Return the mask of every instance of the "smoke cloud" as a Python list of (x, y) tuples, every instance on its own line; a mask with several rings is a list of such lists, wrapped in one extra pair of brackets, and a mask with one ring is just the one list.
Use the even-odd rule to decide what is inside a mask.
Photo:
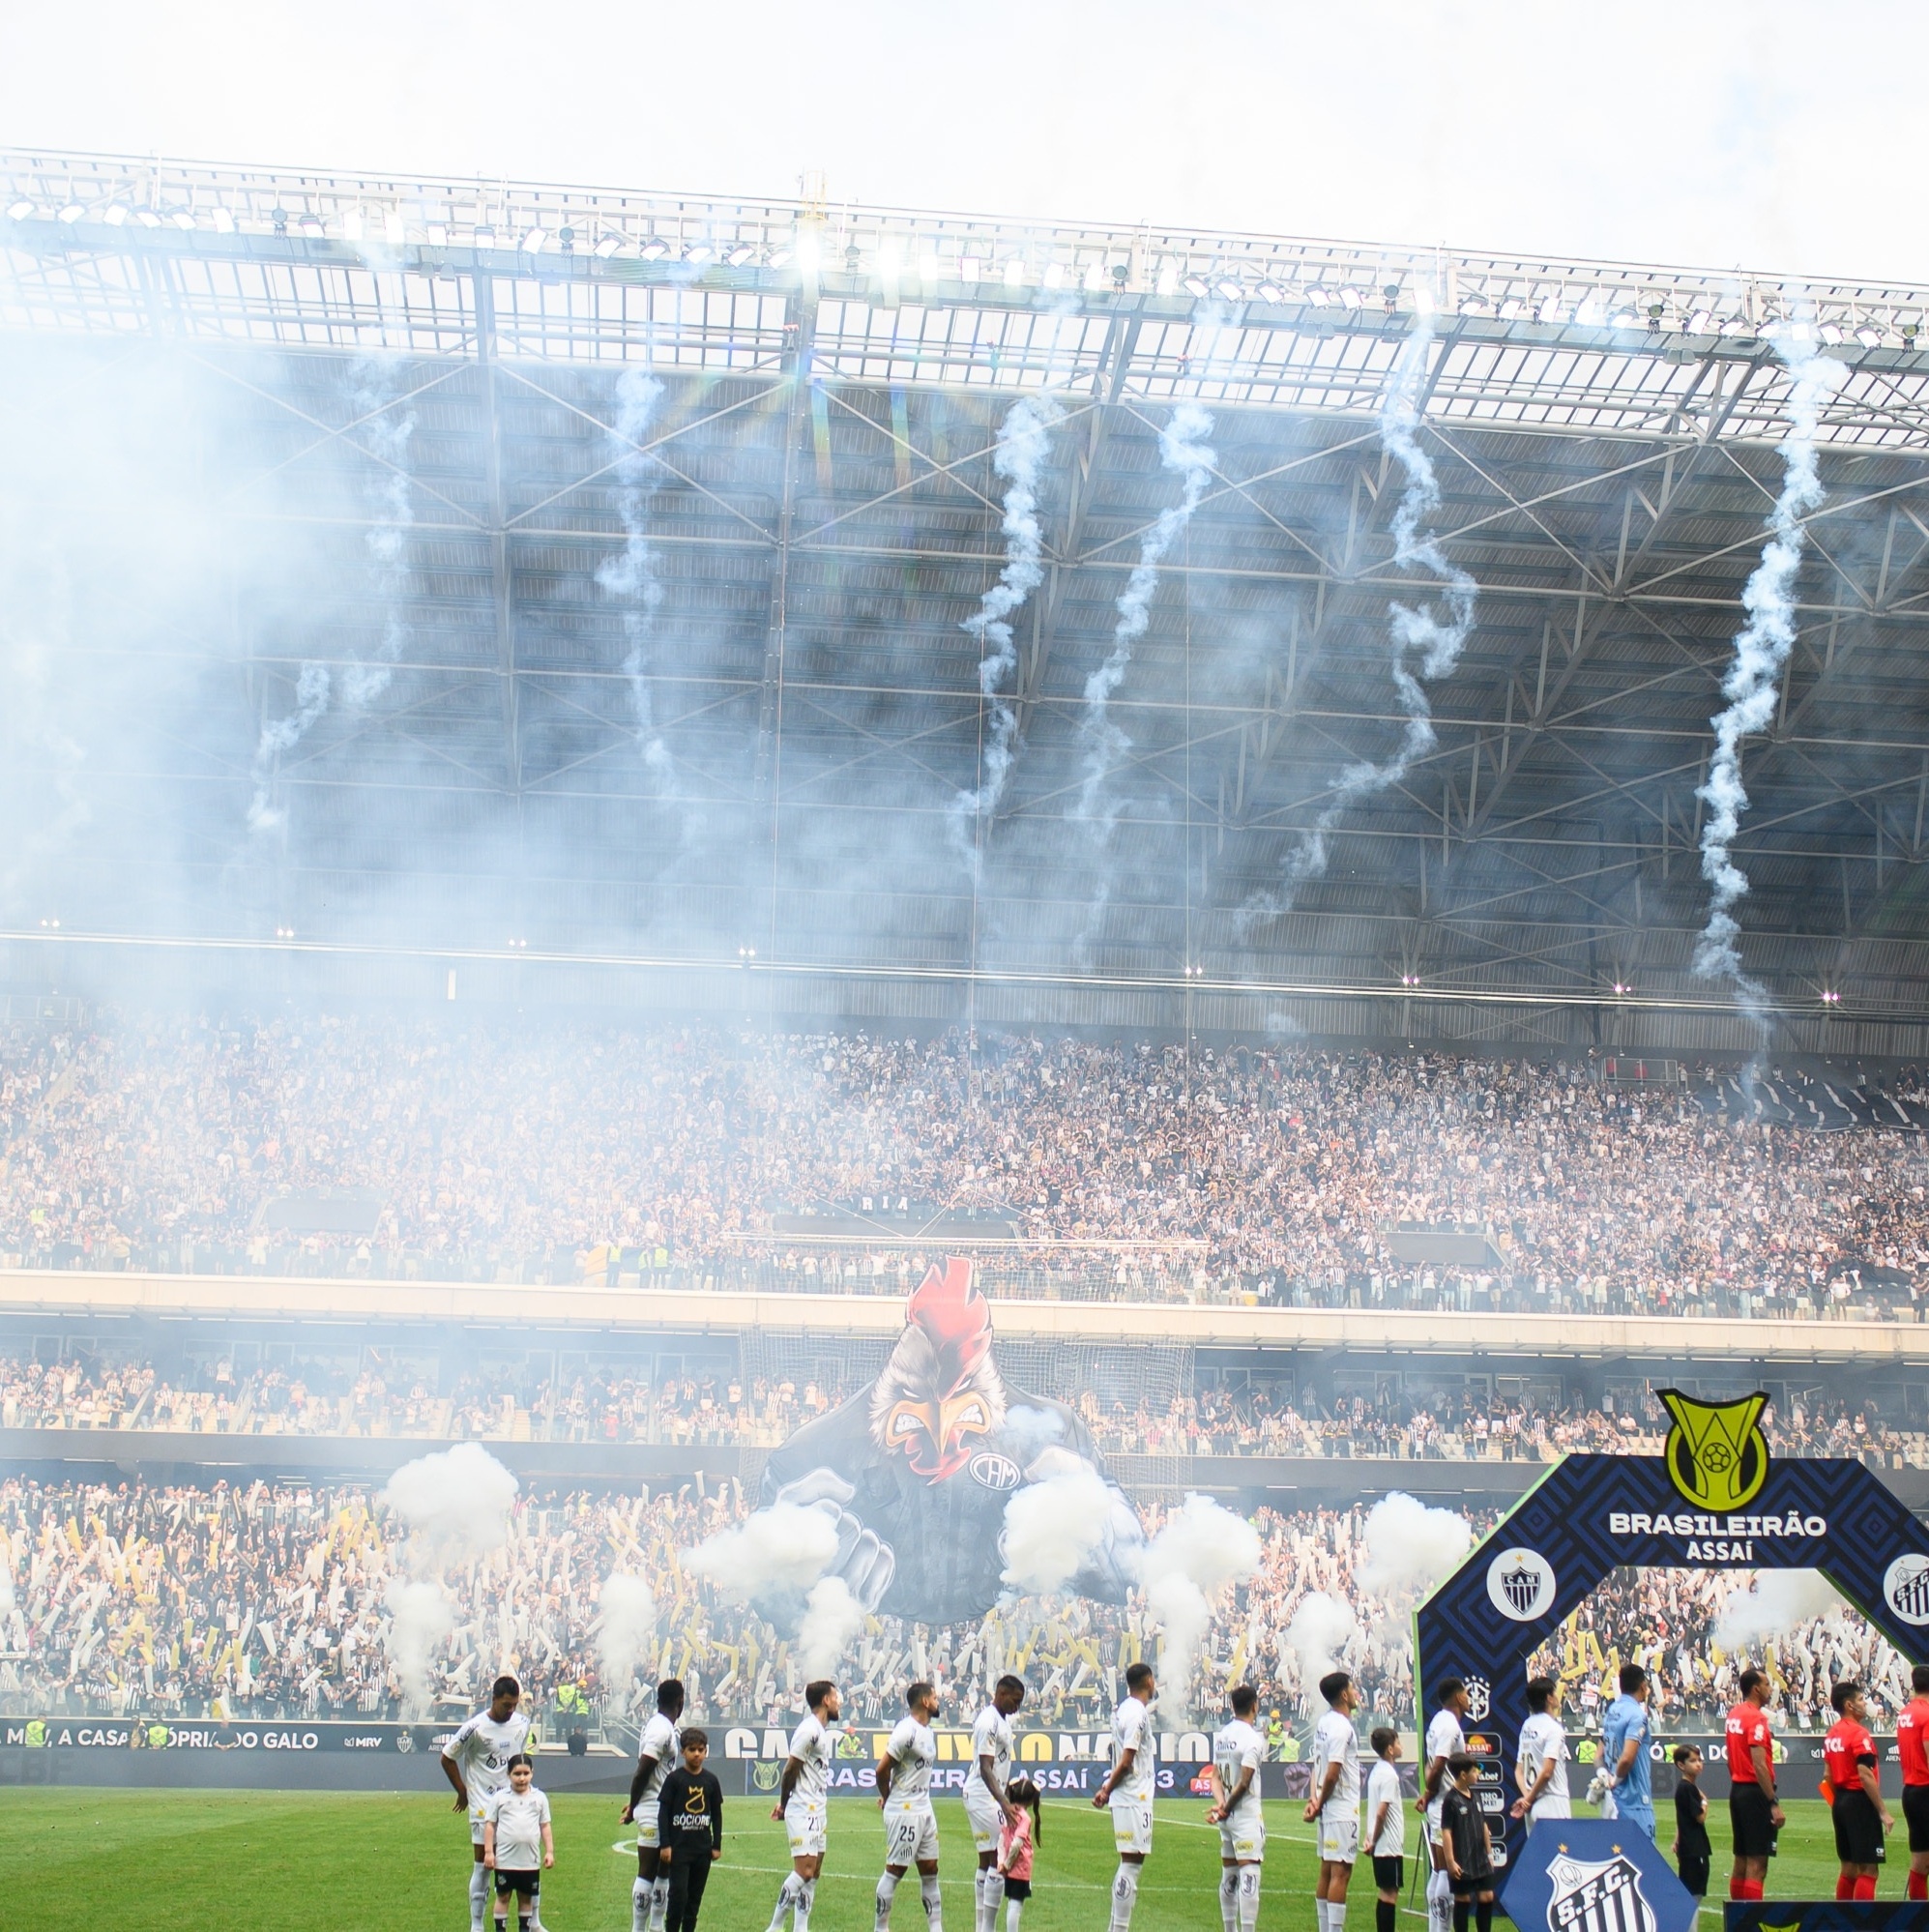
[(684, 1566), (741, 1600), (750, 1601), (777, 1591), (807, 1592), (824, 1574), (837, 1556), (838, 1538), (836, 1527), (829, 1513), (801, 1504), (779, 1503), (758, 1510), (740, 1523), (710, 1537), (686, 1554)]
[(1391, 674), (1396, 699), (1406, 721), (1399, 746), (1387, 761), (1359, 760), (1342, 769), (1324, 805), (1286, 861), (1278, 888), (1248, 899), (1236, 922), (1243, 936), (1256, 921), (1290, 911), (1302, 885), (1325, 874), (1329, 861), (1329, 835), (1340, 819), (1360, 801), (1397, 784), (1437, 741), (1425, 684), (1452, 674), (1473, 626), (1478, 585), (1471, 575), (1450, 563), (1426, 526), (1440, 509), (1441, 495), (1434, 464), (1418, 438), (1421, 419), (1420, 392), (1428, 367), (1433, 333), (1431, 316), (1420, 316), (1400, 351), (1380, 412), (1380, 441), (1406, 477), (1392, 521), (1395, 569), (1432, 573), (1441, 588), (1438, 600), (1414, 604), (1390, 602)]
[(641, 367), (627, 368), (616, 387), (617, 417), (611, 433), (621, 453), (617, 458), (618, 507), (626, 535), (623, 549), (602, 563), (596, 573), (599, 586), (621, 602), (628, 650), (624, 662), (636, 742), (646, 768), (661, 787), (672, 779), (671, 753), (656, 722), (648, 655), (664, 592), (646, 537), (646, 515), (655, 465), (640, 448), (654, 420), (663, 393), (663, 384)]
[(841, 1577), (825, 1577), (810, 1588), (798, 1640), (798, 1663), (807, 1679), (831, 1675), (865, 1624), (865, 1612)]
[(1732, 851), (1748, 800), (1741, 778), (1741, 742), (1766, 727), (1774, 714), (1777, 679), (1796, 642), (1795, 591), (1804, 544), (1804, 516), (1819, 507), (1826, 495), (1817, 471), (1816, 437), (1823, 400), (1839, 387), (1847, 371), (1841, 366), (1810, 350), (1791, 358), (1789, 345), (1777, 345), (1789, 363), (1788, 433), (1783, 445), (1783, 483), (1770, 517), (1770, 535), (1741, 597), (1747, 620), (1735, 641), (1733, 659), (1721, 688), (1728, 705), (1710, 720), (1715, 738), (1707, 779), (1696, 794), (1710, 808), (1701, 838), (1703, 875), (1710, 886), (1710, 914), (1694, 951), (1693, 967), (1699, 977), (1731, 979), (1742, 1008), (1759, 1021), (1765, 1013), (1766, 989), (1743, 971), (1738, 945), (1740, 929), (1733, 909), (1750, 887)]
[(1002, 519), (1006, 559), (998, 581), (983, 594), (979, 611), (961, 627), (977, 638), (980, 651), (978, 683), (990, 711), (990, 727), (983, 753), (979, 785), (956, 792), (948, 809), (947, 834), (976, 885), (981, 878), (981, 855), (976, 837), (976, 823), (996, 813), (1012, 763), (1016, 713), (1003, 688), (1018, 664), (1011, 617), (1042, 581), (1043, 536), (1038, 513), (1038, 477), (1062, 411), (1049, 396), (1021, 399), (1005, 415), (992, 460), (996, 473), (1008, 482)]
[(1467, 1519), (1456, 1511), (1425, 1506), (1409, 1494), (1394, 1491), (1373, 1507), (1362, 1527), (1367, 1556), (1355, 1572), (1361, 1588), (1382, 1595), (1416, 1594), (1428, 1590), (1455, 1568), (1471, 1548), (1472, 1529)]
[(1300, 1659), (1303, 1683), (1310, 1686), (1334, 1667), (1347, 1643), (1359, 1632), (1358, 1623), (1350, 1605), (1323, 1592), (1309, 1592), (1298, 1605), (1287, 1633), (1287, 1644)]
[(597, 1645), (604, 1686), (619, 1706), (628, 1705), (634, 1696), (634, 1676), (638, 1663), (646, 1656), (657, 1624), (658, 1609), (654, 1595), (642, 1578), (619, 1571), (606, 1578), (600, 1592)]
[(1842, 1609), (1844, 1601), (1820, 1572), (1810, 1568), (1762, 1571), (1730, 1593), (1712, 1627), (1712, 1641), (1723, 1650), (1739, 1650), (1761, 1640), (1785, 1634), (1815, 1619)]
[(397, 1581), (392, 1582), (384, 1598), (389, 1620), (385, 1627), (385, 1650), (392, 1669), (400, 1685), (405, 1715), (417, 1721), (428, 1712), (435, 1654), (455, 1627), (454, 1610), (440, 1584), (430, 1580)]
[(303, 663), (298, 679), (295, 711), (263, 726), (251, 768), (252, 793), (247, 815), (249, 831), (262, 834), (279, 827), (285, 814), (272, 803), (274, 780), (280, 757), (302, 740), (326, 710), (331, 692), (331, 675), (326, 665), (311, 660)]
[(1176, 1716), (1186, 1710), (1192, 1677), (1212, 1613), (1211, 1598), (1227, 1585), (1257, 1573), (1261, 1561), (1261, 1541), (1253, 1525), (1207, 1497), (1192, 1492), (1146, 1546), (1143, 1573), (1147, 1605), (1162, 1635), (1159, 1673), (1168, 1709)]
[(1008, 1502), (1005, 1514), (1003, 1580), (1024, 1594), (1047, 1595), (1065, 1590), (1103, 1544), (1116, 1499), (1115, 1492), (1090, 1465), (1069, 1470), (1018, 1489)]
[(418, 1574), (437, 1573), (495, 1552), (507, 1541), (510, 1512), (519, 1486), (514, 1476), (479, 1444), (465, 1441), (447, 1450), (422, 1456), (396, 1470), (381, 1493), (381, 1502), (400, 1515), (410, 1530), (409, 1562)]

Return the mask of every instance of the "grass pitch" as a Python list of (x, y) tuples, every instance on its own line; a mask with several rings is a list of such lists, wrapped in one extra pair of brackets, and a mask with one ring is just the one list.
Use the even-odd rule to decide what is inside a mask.
[[(322, 1926), (369, 1932), (467, 1932), (467, 1826), (436, 1796), (123, 1791), (14, 1788), (0, 1800), (10, 1828), (9, 1922), (50, 1932), (311, 1932)], [(559, 1863), (543, 1884), (543, 1920), (552, 1932), (628, 1932), (634, 1861), (614, 1797), (557, 1796), (552, 1800)], [(1049, 1802), (1025, 1932), (1097, 1932), (1105, 1925), (1114, 1859), (1107, 1819), (1085, 1802)], [(1142, 1883), (1134, 1932), (1219, 1932), (1217, 1837), (1195, 1800), (1159, 1803), (1154, 1847)], [(714, 1871), (702, 1915), (706, 1932), (764, 1932), (787, 1862), (781, 1828), (757, 1800), (727, 1800), (725, 1859)], [(883, 1840), (875, 1808), (858, 1800), (833, 1802), (829, 1856), (812, 1920), (813, 1932), (870, 1932)], [(1261, 1925), (1280, 1932), (1312, 1932), (1313, 1839), (1295, 1803), (1268, 1803), (1269, 1843)], [(1832, 1898), (1836, 1867), (1824, 1805), (1793, 1802), (1768, 1887), (1770, 1897)], [(950, 1932), (972, 1932), (974, 1860), (961, 1805), (939, 1802), (946, 1917)], [(1348, 1932), (1371, 1932), (1373, 1890), (1364, 1865), (1354, 1879)], [(898, 1896), (893, 1922), (908, 1932), (925, 1932), (913, 1873)], [(1880, 1895), (1900, 1896), (1908, 1856), (1894, 1840)], [(1715, 1806), (1716, 1896), (1726, 1895), (1725, 1806)], [(1714, 1898), (1704, 1909), (1704, 1928), (1719, 1924)], [(1663, 1839), (1672, 1833), (1672, 1811), (1663, 1808)]]

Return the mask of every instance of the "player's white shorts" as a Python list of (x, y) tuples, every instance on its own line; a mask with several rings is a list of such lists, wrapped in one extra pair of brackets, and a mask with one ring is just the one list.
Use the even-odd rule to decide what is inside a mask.
[(1551, 1820), (1565, 1820), (1572, 1816), (1570, 1800), (1563, 1797), (1553, 1796), (1540, 1798), (1530, 1810), (1528, 1822), (1530, 1830), (1537, 1824)]
[(468, 1813), (472, 1845), (481, 1846), (484, 1844), (486, 1822), (484, 1812), (481, 1806), (472, 1804)]
[(892, 1867), (909, 1867), (912, 1863), (935, 1861), (939, 1856), (937, 1828), (934, 1811), (929, 1799), (915, 1799), (902, 1804), (892, 1801), (887, 1803), (884, 1813), (887, 1846), (886, 1864)]
[(647, 1800), (647, 1809), (639, 1808), (633, 1815), (632, 1821), (637, 1834), (637, 1845), (640, 1850), (657, 1850), (659, 1845), (659, 1808), (655, 1799)]
[(981, 1782), (976, 1780), (966, 1784), (963, 1790), (963, 1805), (972, 1833), (975, 1848), (979, 1853), (995, 1852), (998, 1846), (1003, 1820), (999, 1808)]
[(1317, 1857), (1324, 1862), (1355, 1863), (1357, 1858), (1360, 1824), (1357, 1812), (1328, 1807), (1319, 1814), (1316, 1825)]
[(1121, 1855), (1131, 1854), (1146, 1856), (1151, 1849), (1153, 1830), (1153, 1807), (1151, 1801), (1120, 1797), (1116, 1794), (1108, 1800), (1116, 1849)]
[(1266, 1829), (1260, 1804), (1249, 1800), (1241, 1804), (1231, 1817), (1222, 1821), (1219, 1827), (1222, 1860), (1246, 1863), (1263, 1861), (1266, 1842)]
[(824, 1856), (827, 1844), (827, 1803), (808, 1801), (793, 1798), (784, 1809), (784, 1817), (790, 1857), (794, 1859)]

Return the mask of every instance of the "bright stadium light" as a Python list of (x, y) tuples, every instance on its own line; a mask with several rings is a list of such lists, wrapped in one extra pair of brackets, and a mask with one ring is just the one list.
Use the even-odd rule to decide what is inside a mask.
[(439, 248), (447, 246), (449, 238), (449, 230), (446, 223), (439, 221), (430, 221), (426, 226), (426, 235), (429, 245)]
[(707, 243), (698, 242), (686, 249), (683, 259), (689, 265), (700, 267), (709, 262), (713, 257), (714, 251)]
[(1268, 303), (1278, 304), (1284, 300), (1283, 291), (1273, 282), (1269, 280), (1261, 283), (1257, 292), (1260, 298)]
[(1712, 311), (1706, 307), (1698, 307), (1690, 314), (1687, 325), (1689, 334), (1704, 335), (1710, 332), (1714, 319)]
[(1866, 323), (1857, 327), (1855, 332), (1856, 340), (1865, 347), (1872, 349), (1882, 345), (1882, 331)]
[(658, 238), (652, 236), (642, 247), (639, 251), (642, 259), (653, 262), (662, 259), (668, 252), (667, 245)]
[(19, 199), (10, 205), (7, 212), (10, 219), (16, 220), (26, 220), (34, 214), (35, 206), (30, 200)]
[(62, 222), (70, 225), (82, 220), (87, 212), (83, 205), (73, 202), (63, 207), (56, 218)]
[(225, 234), (233, 234), (236, 230), (236, 224), (232, 213), (224, 206), (218, 205), (212, 212), (211, 220), (216, 232)]
[(754, 247), (748, 243), (740, 243), (727, 251), (723, 259), (726, 265), (734, 269), (743, 267), (752, 259), (755, 253)]
[(607, 233), (599, 239), (594, 248), (593, 252), (597, 258), (606, 260), (616, 252), (622, 245), (622, 237), (613, 233)]
[(1205, 299), (1210, 293), (1210, 287), (1204, 278), (1194, 274), (1187, 274), (1183, 280), (1183, 288), (1196, 298)]
[(1239, 283), (1235, 280), (1229, 278), (1221, 280), (1218, 284), (1218, 291), (1222, 298), (1230, 303), (1242, 300), (1243, 296), (1243, 291)]
[(176, 226), (183, 231), (192, 231), (195, 225), (192, 210), (187, 208), (179, 208), (171, 212), (170, 218)]
[(525, 232), (520, 243), (520, 249), (533, 255), (541, 252), (549, 237), (541, 226), (534, 226)]
[(125, 206), (117, 202), (109, 206), (104, 215), (103, 219), (106, 224), (117, 227), (124, 224), (130, 218), (130, 210)]
[(1003, 283), (1008, 290), (1023, 287), (1026, 278), (1026, 264), (1021, 256), (1012, 256), (1005, 262), (1003, 270)]

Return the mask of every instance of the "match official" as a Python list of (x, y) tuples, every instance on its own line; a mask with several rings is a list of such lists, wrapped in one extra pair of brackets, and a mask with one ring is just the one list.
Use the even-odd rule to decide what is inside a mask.
[(1929, 1899), (1929, 1665), (1916, 1664), (1911, 1675), (1914, 1694), (1897, 1716), (1897, 1745), (1903, 1785), (1902, 1800), (1911, 1854), (1906, 1895), (1914, 1900)]
[(1764, 1711), (1772, 1692), (1765, 1673), (1750, 1667), (1739, 1678), (1740, 1700), (1730, 1710), (1725, 1722), (1726, 1748), (1731, 1780), (1730, 1812), (1735, 1853), (1729, 1896), (1736, 1901), (1763, 1899), (1768, 1863), (1777, 1850), (1777, 1832), (1785, 1820), (1777, 1796), (1772, 1736)]

